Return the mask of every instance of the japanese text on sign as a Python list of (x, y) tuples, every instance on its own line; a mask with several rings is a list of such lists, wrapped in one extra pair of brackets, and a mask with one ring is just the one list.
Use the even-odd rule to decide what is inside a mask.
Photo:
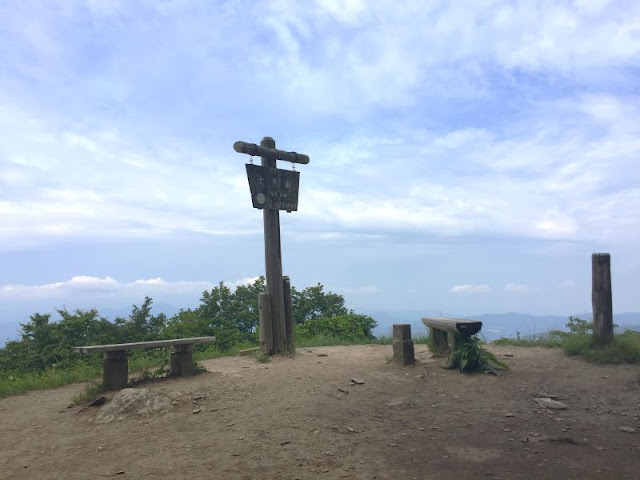
[(298, 203), (299, 181), (299, 172), (259, 166), (247, 163), (246, 167), (252, 198), (254, 208), (293, 211), (297, 211)]

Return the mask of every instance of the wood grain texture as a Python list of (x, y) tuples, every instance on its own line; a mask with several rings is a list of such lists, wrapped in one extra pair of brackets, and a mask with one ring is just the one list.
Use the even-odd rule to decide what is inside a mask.
[(152, 348), (179, 345), (190, 345), (202, 343), (215, 342), (216, 338), (214, 337), (191, 337), (193, 338), (176, 339), (153, 341), (116, 344), (92, 346), (86, 346), (74, 347), (73, 350), (76, 353), (82, 353), (84, 354), (102, 352), (110, 352)]

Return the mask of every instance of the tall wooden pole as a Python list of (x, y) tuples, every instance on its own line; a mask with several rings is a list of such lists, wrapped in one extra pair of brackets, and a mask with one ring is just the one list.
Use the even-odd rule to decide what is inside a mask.
[(605, 345), (609, 343), (613, 340), (613, 324), (610, 258), (610, 253), (594, 253), (592, 256), (592, 297), (593, 319), (594, 340), (597, 345)]
[[(273, 353), (280, 353), (286, 351), (286, 343), (285, 316), (283, 289), (279, 211), (272, 209), (263, 209), (265, 249), (266, 282), (271, 304), (271, 315), (273, 338)], [(267, 156), (261, 156), (261, 163), (263, 167), (276, 168), (276, 158)], [(270, 137), (264, 137), (260, 144), (261, 147), (275, 149), (275, 140)]]

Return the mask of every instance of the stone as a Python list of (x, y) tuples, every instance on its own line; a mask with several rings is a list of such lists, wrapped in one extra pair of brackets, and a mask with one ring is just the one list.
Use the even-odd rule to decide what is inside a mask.
[(102, 424), (124, 419), (133, 416), (149, 416), (164, 413), (171, 409), (172, 407), (170, 398), (164, 395), (154, 393), (145, 388), (136, 389), (134, 388), (126, 388), (117, 393), (109, 403), (102, 407), (95, 418), (95, 422)]
[(351, 378), (350, 382), (357, 385), (361, 385), (365, 383), (364, 380), (357, 378)]
[(552, 399), (547, 397), (543, 397), (541, 398), (534, 398), (533, 400), (537, 403), (539, 407), (543, 408), (556, 409), (567, 409), (568, 407), (567, 405), (561, 402)]
[(409, 365), (413, 365), (415, 361), (414, 345), (411, 339), (411, 332), (409, 324), (393, 324), (393, 355), (394, 361), (404, 366)]
[(619, 431), (627, 433), (636, 433), (638, 432), (635, 428), (623, 426), (622, 426), (618, 428)]

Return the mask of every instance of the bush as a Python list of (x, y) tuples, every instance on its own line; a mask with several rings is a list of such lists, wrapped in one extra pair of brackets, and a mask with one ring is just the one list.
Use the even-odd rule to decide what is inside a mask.
[(335, 337), (351, 341), (359, 339), (373, 339), (372, 331), (377, 324), (374, 319), (366, 315), (351, 313), (329, 317), (321, 317), (306, 321), (297, 328), (298, 335), (304, 337), (314, 337), (318, 336)]
[(494, 354), (483, 348), (481, 342), (477, 336), (468, 337), (460, 335), (456, 338), (456, 346), (449, 358), (449, 368), (458, 368), (460, 372), (483, 372), (496, 373), (496, 369), (502, 369), (507, 370), (509, 366), (497, 359)]

